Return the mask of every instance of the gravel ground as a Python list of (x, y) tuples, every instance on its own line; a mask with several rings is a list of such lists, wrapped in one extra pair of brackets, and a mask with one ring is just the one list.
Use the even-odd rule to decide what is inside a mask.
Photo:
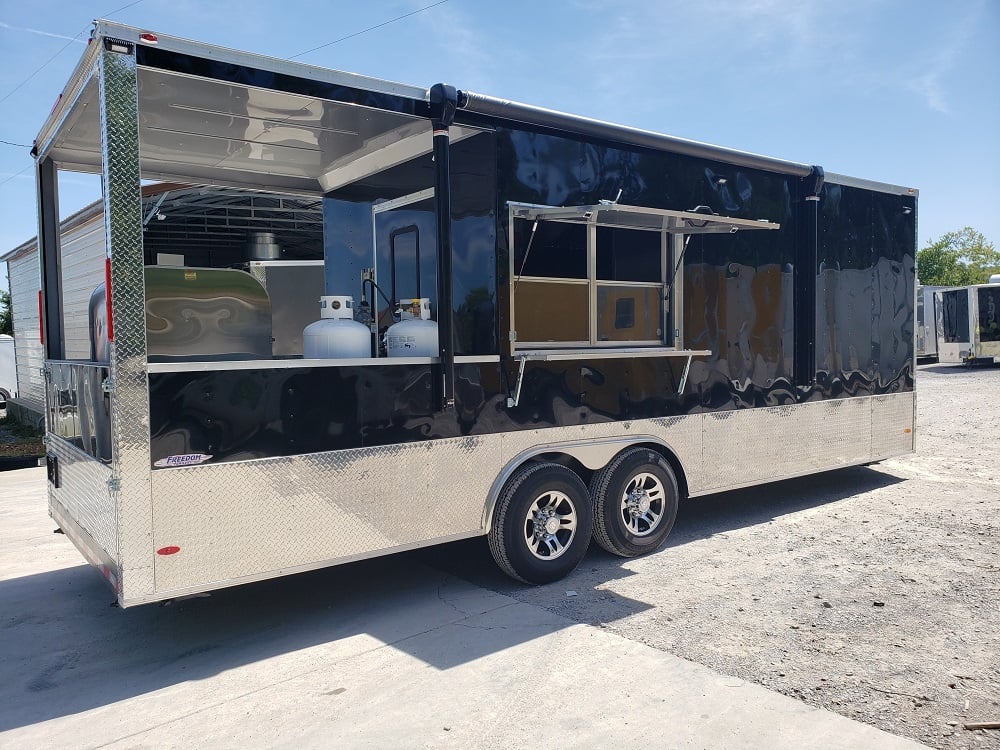
[[(7, 409), (0, 409), (0, 459), (11, 457), (37, 456), (43, 455), (45, 451), (41, 435), (31, 428), (15, 423), (7, 419)], [(0, 471), (5, 467), (7, 462), (0, 460)]]
[(918, 371), (918, 453), (877, 464), (691, 500), (682, 506), (674, 532), (660, 553), (624, 561), (593, 547), (579, 569), (569, 579), (547, 587), (521, 588), (496, 572), (478, 540), (429, 551), (431, 562), (477, 583), (573, 619), (593, 625), (937, 748), (1000, 748), (1000, 730), (964, 730), (966, 722), (1000, 721), (1000, 516), (1000, 368), (968, 370), (960, 366), (920, 366)]

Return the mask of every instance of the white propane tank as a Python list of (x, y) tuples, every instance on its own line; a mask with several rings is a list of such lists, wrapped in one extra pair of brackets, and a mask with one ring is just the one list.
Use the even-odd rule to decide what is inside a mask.
[(437, 323), (430, 320), (430, 302), (428, 298), (399, 300), (400, 322), (393, 325), (386, 331), (386, 349), (389, 357), (430, 357), (437, 356), (439, 352)]
[(322, 296), (320, 300), (321, 306), (321, 319), (310, 324), (303, 331), (304, 358), (367, 358), (371, 356), (371, 333), (367, 327), (353, 319), (353, 298), (349, 296)]

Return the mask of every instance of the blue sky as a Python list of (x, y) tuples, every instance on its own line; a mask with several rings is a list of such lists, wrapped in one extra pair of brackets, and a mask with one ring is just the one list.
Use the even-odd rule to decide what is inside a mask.
[[(449, 0), (429, 9), (297, 58), (309, 63), (422, 86), (444, 81), (465, 89), (823, 167), (828, 171), (919, 188), (919, 245), (968, 224), (1000, 243), (1000, 1), (984, 0), (944, 3), (921, 0), (847, 0), (831, 3), (778, 0), (635, 1)], [(0, 5), (0, 99), (0, 140), (30, 145), (83, 50), (91, 19), (101, 16), (149, 30), (286, 58), (433, 4), (435, 0), (374, 0), (366, 3), (239, 0), (216, 0), (210, 4), (184, 0), (108, 0), (104, 3), (1, 0)], [(33, 170), (27, 148), (0, 144), (0, 254), (36, 235)], [(68, 175), (59, 184), (64, 216), (100, 196), (94, 177)], [(25, 84), (26, 78), (66, 47)]]

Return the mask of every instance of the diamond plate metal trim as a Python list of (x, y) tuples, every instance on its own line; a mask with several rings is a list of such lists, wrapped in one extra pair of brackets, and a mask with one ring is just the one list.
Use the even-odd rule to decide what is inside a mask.
[(711, 493), (878, 460), (914, 450), (912, 437), (914, 392), (883, 396), (828, 400), (794, 405), (718, 412), (649, 420), (641, 420), (507, 433), (502, 436), (504, 465), (519, 454), (550, 444), (617, 438), (640, 440), (646, 434), (668, 445), (681, 461), (691, 496)]
[(70, 443), (50, 434), (48, 438), (48, 452), (57, 458), (59, 470), (60, 487), (49, 486), (50, 515), (53, 511), (52, 501), (59, 503), (76, 523), (85, 530), (106, 555), (113, 560), (119, 561), (117, 510), (109, 488), (109, 481), (112, 477), (111, 468), (84, 453)]
[(149, 476), (149, 413), (146, 362), (145, 299), (144, 290), (136, 64), (133, 55), (102, 51), (98, 61), (102, 133), (103, 180), (106, 244), (111, 261), (112, 301), (115, 339), (111, 349), (111, 371), (115, 386), (112, 425), (113, 469), (119, 480), (119, 489), (112, 493), (117, 510), (121, 575), (121, 597), (125, 600), (153, 592), (151, 499)]
[(907, 392), (872, 397), (872, 459), (886, 458), (910, 452), (915, 449), (915, 392)]
[(491, 435), (204, 466), (158, 470), (152, 473), (154, 550), (176, 545), (180, 552), (155, 558), (156, 592), (211, 585), (223, 581), (275, 575), (287, 569), (357, 557), (401, 547), (423, 545), (460, 534), (471, 535), (481, 531), (483, 507), (491, 484), (500, 470), (500, 435)]
[(838, 399), (786, 406), (740, 410), (704, 415), (704, 441), (705, 471), (698, 491), (717, 491), (866, 462), (871, 459), (871, 401), (869, 397), (851, 399)]

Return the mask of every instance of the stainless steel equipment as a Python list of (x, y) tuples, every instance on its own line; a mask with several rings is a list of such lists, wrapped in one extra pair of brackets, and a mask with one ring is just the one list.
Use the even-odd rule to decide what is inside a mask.
[(195, 360), (271, 359), (271, 307), (267, 293), (258, 281), (244, 271), (229, 269), (183, 268), (149, 266), (145, 268), (146, 328), (149, 361)]
[(248, 240), (248, 251), (250, 260), (278, 260), (281, 256), (281, 250), (273, 232), (265, 231), (257, 231), (250, 234)]
[(273, 338), (272, 351), (274, 357), (298, 357), (303, 355), (303, 329), (317, 318), (318, 301), (325, 293), (323, 261), (251, 261), (244, 267), (264, 288), (271, 303), (272, 317), (271, 321)]

